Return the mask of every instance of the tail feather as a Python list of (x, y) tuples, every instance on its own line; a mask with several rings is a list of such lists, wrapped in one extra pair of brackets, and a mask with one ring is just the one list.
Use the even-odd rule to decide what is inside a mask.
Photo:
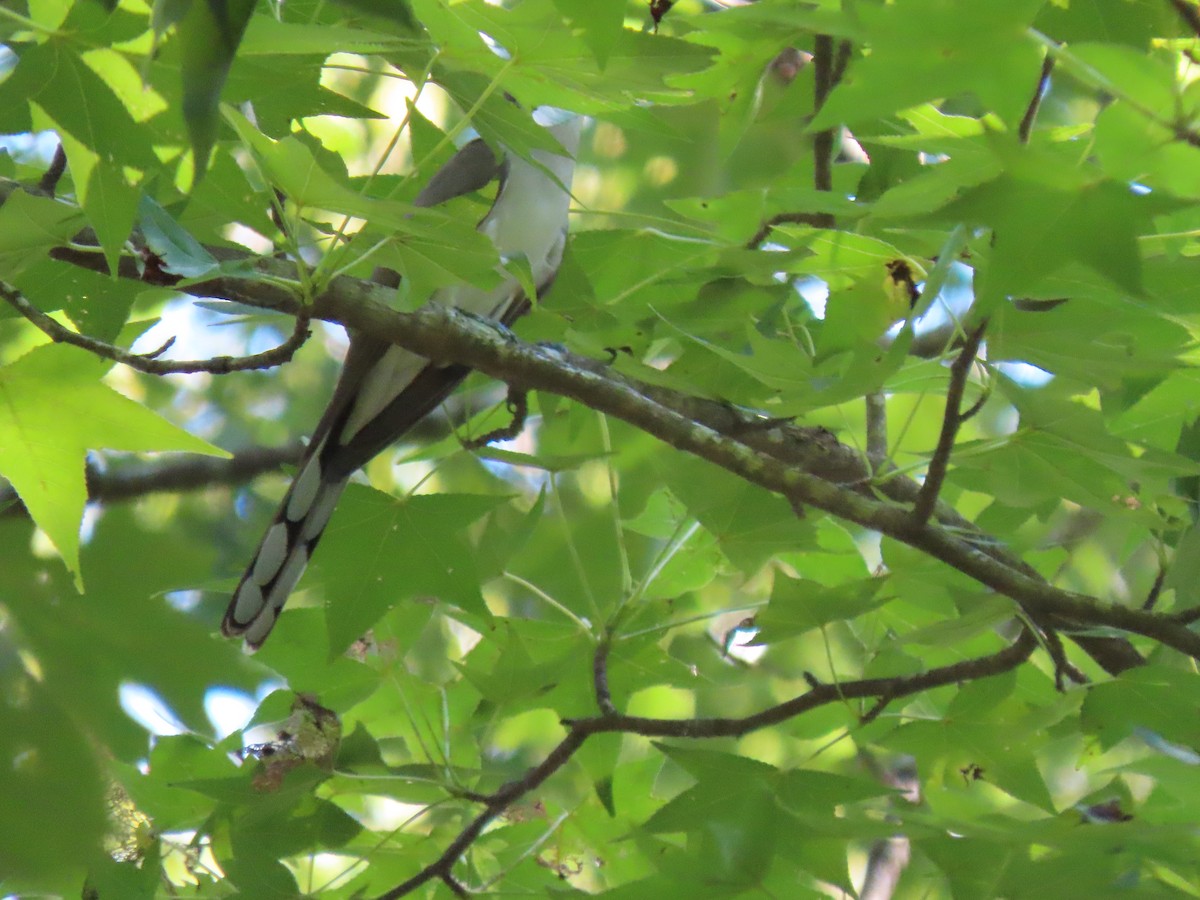
[(367, 340), (352, 345), (343, 376), (311, 446), (234, 593), (222, 623), (222, 634), (243, 637), (247, 651), (256, 650), (270, 633), (288, 597), (303, 574), (351, 474), (439, 404), (461, 381), (469, 370), (460, 366), (440, 367), (396, 347)]
[(344, 476), (328, 482), (322, 476), (322, 445), (311, 450), (279, 507), (272, 525), (268, 529), (234, 593), (222, 623), (222, 632), (227, 636), (243, 636), (247, 650), (255, 650), (268, 636), (284, 604), (305, 570), (314, 550), (322, 535), (348, 479)]
[[(247, 649), (255, 650), (269, 634), (287, 598), (305, 570), (351, 474), (428, 414), (463, 380), (469, 370), (462, 365), (438, 365), (371, 335), (354, 333), (334, 395), (314, 433), (313, 442), (256, 553), (234, 593), (221, 626), (225, 636), (243, 636)], [(481, 140), (466, 145), (415, 199), (416, 206), (432, 206), (477, 189), (498, 176), (500, 183), (491, 209), (478, 226), (492, 241), (501, 258), (527, 258), (541, 295), (548, 288), (561, 260), (566, 232), (570, 185), (581, 122), (575, 118), (546, 124), (564, 146), (562, 155), (535, 151), (533, 162), (513, 157), (497, 158)], [(530, 307), (519, 280), (509, 275), (501, 284), (486, 290), (460, 284), (439, 290), (431, 300), (510, 324)], [(394, 284), (394, 279), (385, 272), (379, 282)]]

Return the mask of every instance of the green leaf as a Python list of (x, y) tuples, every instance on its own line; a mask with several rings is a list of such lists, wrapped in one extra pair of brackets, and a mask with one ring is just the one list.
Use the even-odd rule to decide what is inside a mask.
[(127, 182), (121, 167), (98, 156), (67, 133), (63, 134), (63, 145), (74, 180), (79, 201), (102, 248), (110, 271), (117, 272), (119, 259), (129, 238), (137, 209), (139, 192), (136, 186)]
[(1101, 41), (1111, 44), (1125, 44), (1146, 47), (1152, 38), (1177, 36), (1181, 22), (1169, 5), (1161, 6), (1125, 0), (1110, 2), (1103, 0), (1075, 0), (1067, 6), (1054, 3), (1044, 4), (1035, 21), (1035, 28), (1071, 45), (1089, 41)]
[(15, 78), (20, 78), (17, 85), (29, 92), (20, 98), (8, 97), (0, 89), (0, 101), (36, 104), (36, 114), (48, 117), (53, 123), (115, 171), (122, 166), (130, 166), (145, 171), (157, 168), (157, 160), (152, 151), (147, 130), (140, 126), (110, 86), (78, 54), (78, 48), (70, 42), (75, 36), (68, 32), (49, 42), (30, 48), (22, 54)]
[(40, 347), (0, 370), (0, 471), (13, 485), (35, 521), (44, 530), (75, 577), (77, 589), (82, 589), (82, 575), (79, 565), (79, 528), (87, 494), (84, 478), (84, 455), (90, 449), (141, 451), (183, 450), (218, 455), (229, 454), (173, 425), (99, 382), (109, 364), (77, 349), (64, 346)]
[(61, 308), (81, 332), (108, 342), (116, 341), (125, 325), (135, 298), (142, 290), (141, 285), (127, 280), (115, 280), (105, 275), (52, 259), (43, 259), (22, 270), (11, 282), (33, 305), (47, 313)]
[(945, 208), (944, 214), (993, 228), (994, 246), (978, 290), (990, 306), (1005, 296), (1022, 296), (1037, 290), (1042, 280), (1074, 262), (1091, 269), (1125, 291), (1135, 295), (1142, 294), (1141, 261), (1135, 238), (1154, 211), (1150, 198), (1138, 196), (1126, 185), (1102, 181), (1088, 182), (1071, 173), (1052, 171), (1051, 177), (1038, 181), (1007, 175), (965, 193), (962, 199)]
[(858, 10), (872, 52), (852, 65), (843, 84), (836, 88), (809, 127), (816, 131), (843, 122), (852, 125), (931, 100), (972, 92), (1009, 125), (1017, 125), (1038, 78), (1040, 51), (1024, 33), (1043, 0), (1024, 0), (1001, 4), (975, 4), (968, 6), (948, 0), (917, 0), (900, 5), (865, 6)]
[(504, 624), (507, 636), (497, 660), (484, 667), (467, 664), (461, 667), (463, 673), (485, 698), (498, 706), (503, 706), (543, 694), (562, 679), (563, 672), (591, 648), (591, 643), (574, 632), (575, 636), (581, 638), (575, 647), (559, 648), (549, 660), (534, 659), (545, 653), (527, 645), (526, 628), (523, 623), (508, 622)]
[(0, 788), (6, 800), (0, 807), (0, 833), (6, 837), (0, 844), (0, 865), (8, 878), (70, 877), (68, 872), (97, 853), (107, 826), (98, 762), (86, 735), (73, 726), (71, 711), (56, 703), (48, 689), (19, 668), (9, 666), (0, 686), (6, 698), (22, 700), (0, 704)]
[(887, 594), (878, 596), (886, 581), (881, 578), (871, 578), (831, 587), (803, 579), (794, 579), (776, 573), (769, 606), (754, 618), (761, 631), (757, 639), (765, 643), (770, 643), (801, 634), (837, 621), (850, 620), (881, 606), (893, 598)]
[(187, 278), (201, 278), (213, 272), (220, 265), (211, 253), (173, 219), (153, 198), (146, 195), (141, 198), (139, 205), (139, 223), (150, 249), (161, 258), (163, 268), (168, 272)]
[(237, 52), (243, 56), (323, 55), (335, 46), (339, 52), (369, 54), (386, 51), (402, 41), (395, 35), (355, 28), (325, 24), (308, 24), (281, 21), (269, 16), (253, 16), (249, 20)]
[(1051, 309), (1037, 312), (1023, 312), (1009, 305), (1002, 305), (987, 328), (988, 359), (1027, 362), (1051, 372), (1085, 383), (1091, 381), (1108, 388), (1115, 388), (1125, 379), (1155, 374), (1181, 366), (1190, 344), (1190, 334), (1182, 325), (1156, 313), (1153, 307), (1130, 301), (1127, 296), (1111, 297), (1101, 287)]
[(191, 142), (193, 155), (193, 184), (203, 179), (219, 125), (219, 106), (222, 89), (247, 25), (256, 5), (256, 0), (193, 0), (176, 24), (175, 40), (180, 48), (182, 88), (182, 110)]
[(0, 265), (10, 278), (41, 259), (49, 249), (66, 243), (84, 225), (84, 217), (78, 208), (69, 204), (34, 196), (21, 190), (13, 190), (0, 208)]
[(599, 68), (603, 70), (613, 49), (623, 30), (624, 19), (623, 10), (619, 4), (594, 3), (589, 0), (553, 0), (555, 6), (569, 23), (580, 31), (582, 39), (593, 53)]
[(504, 502), (504, 498), (473, 495), (429, 495), (397, 500), (381, 493), (350, 485), (323, 540), (318, 564), (331, 600), (327, 607), (331, 654), (339, 654), (370, 627), (388, 608), (416, 597), (426, 597), (459, 606), (471, 614), (491, 618), (479, 592), (479, 580), (472, 550), (461, 534), (466, 527)]
[(339, 4), (371, 15), (383, 17), (400, 27), (408, 31), (415, 31), (419, 28), (419, 24), (413, 15), (409, 0), (334, 0)]
[(717, 540), (721, 550), (732, 563), (747, 572), (754, 572), (775, 552), (794, 550), (812, 542), (812, 527), (800, 519), (785, 499), (754, 490), (744, 482), (708, 463), (680, 455), (671, 459), (672, 464), (662, 475), (672, 492)]
[(1200, 746), (1200, 726), (1192, 712), (1200, 699), (1200, 675), (1159, 666), (1146, 666), (1125, 674), (1121, 679), (1093, 685), (1089, 690), (1081, 712), (1081, 721), (1087, 732), (1097, 736), (1105, 749), (1111, 747), (1142, 729), (1158, 735), (1169, 741), (1191, 747)]

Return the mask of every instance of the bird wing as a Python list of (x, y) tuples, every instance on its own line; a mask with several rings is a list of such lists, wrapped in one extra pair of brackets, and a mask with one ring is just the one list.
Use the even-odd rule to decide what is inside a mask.
[[(439, 365), (368, 334), (353, 333), (341, 376), (289, 488), (232, 597), (221, 625), (225, 636), (243, 636), (247, 649), (255, 650), (269, 634), (287, 598), (305, 570), (351, 474), (434, 410), (461, 382), (470, 370), (462, 365)], [(501, 182), (491, 208), (478, 227), (492, 239), (502, 257), (521, 253), (529, 259), (540, 293), (550, 286), (562, 256), (574, 152), (580, 125), (576, 119), (552, 128), (571, 157), (535, 153), (535, 161), (499, 159), (481, 139), (466, 144), (430, 181), (414, 201), (419, 206), (438, 205), (481, 188), (498, 176)], [(508, 273), (499, 286), (485, 291), (466, 284), (438, 291), (430, 301), (456, 306), (509, 324), (528, 309), (529, 301), (517, 280)]]

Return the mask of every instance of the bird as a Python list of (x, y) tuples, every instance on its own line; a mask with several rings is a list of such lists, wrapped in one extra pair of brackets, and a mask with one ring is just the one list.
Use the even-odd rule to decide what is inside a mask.
[[(220, 628), (225, 637), (241, 637), (248, 652), (256, 651), (270, 634), (287, 599), (306, 568), (351, 475), (436, 408), (470, 372), (466, 366), (433, 362), (369, 334), (353, 331), (343, 367), (329, 403), (314, 430), (289, 487), (231, 598)], [(498, 155), (478, 137), (463, 146), (430, 180), (413, 201), (417, 207), (432, 207), (477, 190), (494, 180), (499, 182), (492, 205), (476, 227), (493, 242), (501, 261), (525, 256), (539, 297), (549, 290), (561, 262), (566, 240), (571, 184), (582, 123), (580, 116), (548, 107), (538, 107), (533, 115), (563, 147), (561, 152), (535, 150), (528, 160), (502, 146)], [(427, 302), (451, 306), (508, 326), (529, 309), (530, 300), (518, 279), (501, 266), (501, 284), (488, 290), (463, 283), (435, 290)], [(373, 277), (395, 287), (398, 275), (384, 271)]]

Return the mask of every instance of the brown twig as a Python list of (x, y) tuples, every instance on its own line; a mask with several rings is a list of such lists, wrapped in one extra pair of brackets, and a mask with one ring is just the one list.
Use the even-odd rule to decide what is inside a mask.
[(593, 657), (593, 687), (597, 706), (603, 714), (613, 714), (617, 712), (612, 700), (608, 679), (608, 660), (611, 647), (611, 636), (606, 634), (604, 638), (598, 645)]
[(563, 767), (592, 735), (603, 733), (625, 733), (651, 737), (697, 738), (739, 737), (762, 728), (791, 719), (822, 706), (847, 700), (886, 697), (895, 699), (962, 681), (982, 678), (1008, 671), (1026, 661), (1037, 645), (1030, 632), (1024, 629), (1015, 641), (995, 654), (941, 666), (917, 675), (816, 685), (800, 696), (742, 718), (656, 719), (605, 712), (595, 717), (564, 721), (568, 733), (539, 764), (528, 770), (522, 777), (505, 785), (488, 798), (486, 809), (469, 822), (438, 858), (408, 880), (379, 896), (376, 900), (398, 900), (437, 878), (450, 886), (452, 882), (467, 891), (453, 876), (453, 867), (493, 820), (522, 796), (535, 789)]
[[(585, 356), (498, 338), (494, 330), (456, 312), (436, 305), (405, 314), (389, 308), (390, 291), (370, 282), (343, 276), (334, 279), (308, 310), (315, 317), (367, 331), (425, 357), (468, 365), (491, 377), (530, 390), (545, 390), (613, 415), (680, 450), (707, 461), (750, 483), (781, 495), (795, 507), (810, 506), (904, 542), (949, 565), (1059, 627), (1104, 627), (1139, 634), (1200, 658), (1200, 637), (1172, 617), (1132, 610), (1048, 585), (1034, 569), (943, 503), (934, 505), (938, 529), (914, 522), (911, 512), (897, 507), (914, 503), (922, 487), (902, 475), (888, 478), (871, 487), (861, 456), (821, 429), (791, 426), (733, 434), (725, 428), (738, 417), (756, 421), (761, 415), (630, 379)], [(144, 283), (169, 285), (194, 296), (226, 299), (295, 316), (305, 310), (287, 283), (299, 280), (293, 263), (220, 248), (208, 248), (217, 260), (241, 263), (252, 277), (224, 274), (201, 282), (185, 283), (167, 272), (143, 270), (130, 256), (119, 259), (118, 274)], [(1143, 663), (1145, 658), (1123, 637), (1071, 636), (1112, 675)], [(104, 273), (109, 271), (103, 255), (66, 246), (50, 252), (53, 258)], [(0, 196), (10, 183), (0, 180)]]
[(887, 416), (887, 399), (881, 391), (873, 391), (865, 396), (866, 456), (873, 475), (881, 474), (886, 463), (888, 451)]
[(757, 249), (777, 226), (783, 224), (806, 224), (818, 228), (830, 228), (830, 218), (828, 214), (822, 213), (796, 212), (784, 212), (773, 216), (762, 223), (758, 230), (745, 244), (746, 249)]
[(1018, 139), (1021, 144), (1028, 144), (1031, 138), (1034, 125), (1049, 83), (1050, 76), (1055, 64), (1055, 58), (1048, 53), (1043, 60), (1040, 75), (1036, 86), (1018, 129)]
[(1148, 594), (1142, 605), (1142, 609), (1148, 611), (1153, 610), (1157, 603), (1164, 585), (1167, 573), (1167, 569), (1165, 565), (1160, 565)]
[(463, 448), (469, 450), (478, 449), (497, 441), (511, 440), (517, 437), (525, 427), (528, 413), (528, 400), (527, 393), (510, 386), (507, 395), (507, 405), (513, 417), (509, 424), (490, 431), (480, 436), (462, 441)]
[(66, 170), (67, 159), (63, 145), (59, 143), (56, 148), (49, 166), (37, 185), (37, 191), (49, 197), (54, 197), (58, 184)]
[(174, 342), (174, 337), (157, 350), (147, 354), (136, 354), (111, 344), (71, 330), (34, 306), (18, 291), (6, 284), (0, 282), (0, 296), (22, 315), (55, 342), (73, 345), (106, 359), (126, 365), (144, 373), (157, 375), (193, 373), (226, 374), (232, 372), (271, 368), (287, 363), (310, 336), (309, 319), (303, 313), (296, 317), (292, 334), (281, 344), (265, 352), (241, 357), (222, 356), (201, 360), (160, 360), (156, 358)]
[(1048, 654), (1054, 665), (1056, 690), (1064, 692), (1067, 680), (1077, 684), (1087, 684), (1090, 679), (1068, 660), (1060, 636), (1053, 629), (1042, 627), (1041, 636)]
[[(241, 451), (226, 459), (195, 454), (175, 454), (148, 462), (122, 463), (104, 471), (89, 465), (86, 475), (89, 502), (113, 504), (163, 492), (176, 494), (218, 486), (242, 484), (265, 473), (279, 471), (283, 466), (297, 462), (304, 448), (298, 443), (281, 447), (251, 448)], [(22, 516), (28, 513), (11, 486), (1, 486), (0, 491), (0, 517)]]
[[(850, 58), (852, 46), (847, 40), (839, 44), (835, 55), (832, 38), (827, 35), (816, 35), (811, 61), (814, 65), (814, 114), (820, 110), (831, 91), (840, 81)], [(832, 228), (835, 224), (832, 214), (795, 211), (777, 214), (767, 219), (746, 243), (746, 249), (756, 249), (764, 242), (776, 226), (789, 223), (806, 224), (819, 228)], [(818, 191), (832, 191), (832, 172), (834, 129), (826, 129), (813, 136), (814, 163), (814, 186)]]
[(1193, 32), (1198, 37), (1200, 37), (1200, 8), (1183, 0), (1169, 0), (1171, 5), (1183, 21)]
[(951, 366), (942, 427), (937, 445), (929, 463), (925, 479), (913, 507), (914, 521), (923, 524), (928, 521), (934, 510), (948, 466), (955, 439), (963, 418), (961, 414), (961, 404), (968, 375), (975, 359), (987, 324), (985, 319), (968, 336), (960, 352)]
[[(835, 63), (833, 39), (830, 35), (818, 34), (814, 40), (814, 114), (819, 113), (835, 84), (833, 76)], [(827, 128), (814, 135), (813, 142), (814, 161), (813, 182), (814, 188), (819, 191), (827, 192), (832, 190), (832, 164), (834, 136), (834, 128)], [(829, 218), (828, 214), (821, 214)]]
[(486, 808), (468, 824), (435, 861), (401, 884), (379, 896), (376, 900), (395, 900), (408, 894), (435, 878), (446, 882), (453, 879), (452, 867), (492, 821), (520, 797), (539, 786), (567, 763), (594, 731), (574, 727), (542, 762), (528, 771), (523, 777), (504, 786), (490, 797)]
[(834, 87), (840, 83), (844, 75), (852, 53), (853, 47), (852, 43), (848, 40), (843, 40), (839, 44), (830, 75), (830, 88)]
[(1168, 617), (1173, 621), (1181, 625), (1186, 626), (1190, 625), (1200, 620), (1200, 606), (1192, 607), (1172, 614)]

